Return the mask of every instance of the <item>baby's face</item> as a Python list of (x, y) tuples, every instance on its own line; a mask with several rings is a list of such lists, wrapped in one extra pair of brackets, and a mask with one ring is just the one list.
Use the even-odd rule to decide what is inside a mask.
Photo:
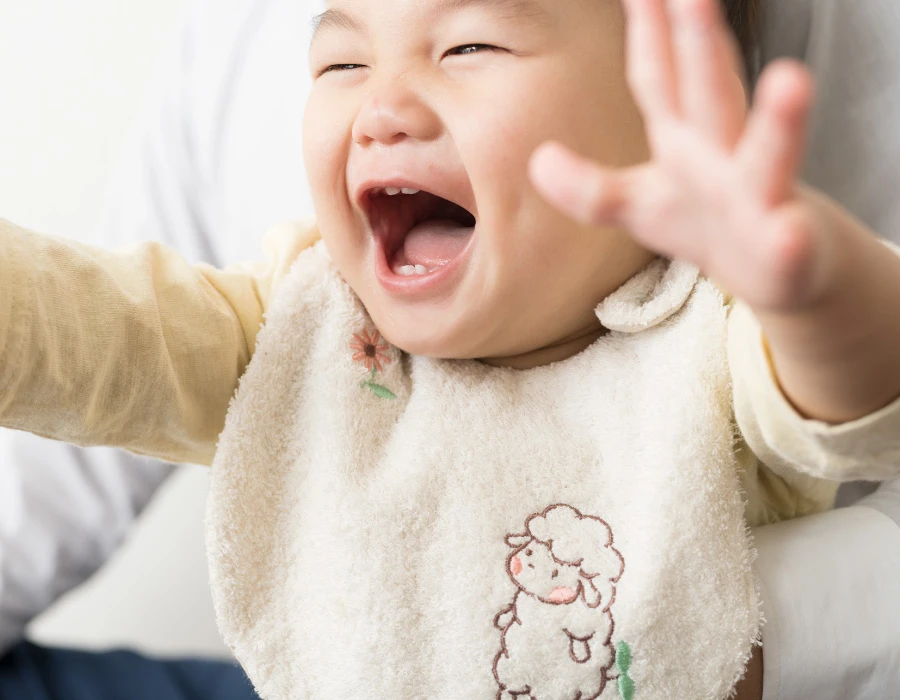
[(623, 13), (618, 0), (331, 0), (310, 48), (314, 83), (305, 118), (305, 159), (322, 234), (339, 271), (361, 299), (380, 331), (391, 342), (410, 353), (449, 358), (513, 358), (599, 329), (593, 307), (652, 258), (621, 231), (582, 226), (557, 213), (536, 193), (527, 176), (527, 163), (535, 147), (554, 138), (603, 163), (622, 167), (647, 159), (647, 147), (641, 118), (625, 83)]

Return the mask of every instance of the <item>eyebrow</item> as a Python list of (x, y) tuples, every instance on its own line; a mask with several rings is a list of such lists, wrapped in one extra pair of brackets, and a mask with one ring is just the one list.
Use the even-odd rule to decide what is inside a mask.
[[(429, 11), (430, 19), (435, 20), (440, 16), (456, 11), (471, 7), (482, 7), (511, 16), (525, 16), (535, 18), (549, 18), (546, 9), (536, 0), (439, 0)], [(340, 29), (362, 35), (365, 31), (365, 27), (361, 22), (351, 15), (339, 9), (329, 9), (311, 19), (313, 41), (320, 31), (331, 28)]]

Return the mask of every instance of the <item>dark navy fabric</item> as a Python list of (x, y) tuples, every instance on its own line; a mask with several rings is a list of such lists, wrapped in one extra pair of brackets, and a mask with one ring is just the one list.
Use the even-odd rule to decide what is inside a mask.
[(98, 653), (42, 647), (29, 643), (21, 643), (0, 660), (0, 700), (259, 700), (248, 679), (237, 665), (224, 662), (197, 660), (159, 661), (126, 651)]

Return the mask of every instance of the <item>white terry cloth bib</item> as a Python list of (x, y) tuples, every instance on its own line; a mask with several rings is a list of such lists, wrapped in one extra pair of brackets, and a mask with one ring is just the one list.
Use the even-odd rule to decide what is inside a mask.
[(478, 362), (411, 357), (386, 344), (320, 244), (302, 254), (279, 292), (228, 417), (215, 462), (208, 514), (208, 543), (215, 602), (222, 632), (264, 700), (414, 700), (636, 700), (725, 698), (741, 673), (759, 631), (760, 616), (733, 450), (734, 431), (726, 350), (726, 307), (716, 289), (686, 264), (655, 262), (598, 307), (598, 315), (614, 330), (570, 360), (527, 371), (490, 367)]

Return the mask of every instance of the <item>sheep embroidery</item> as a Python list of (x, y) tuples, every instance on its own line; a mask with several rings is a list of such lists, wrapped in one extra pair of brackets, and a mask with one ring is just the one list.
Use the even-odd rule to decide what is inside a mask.
[(517, 588), (512, 602), (495, 617), (494, 624), (501, 632), (500, 650), (494, 659), (494, 676), (499, 686), (497, 700), (594, 700), (600, 696), (607, 683), (621, 675), (614, 668), (617, 655), (612, 643), (614, 627), (611, 607), (615, 599), (615, 586), (624, 571), (624, 558), (614, 547), (611, 527), (600, 518), (583, 514), (569, 505), (557, 504), (527, 518), (524, 533), (507, 535), (506, 542), (513, 549), (507, 558), (506, 571)]

